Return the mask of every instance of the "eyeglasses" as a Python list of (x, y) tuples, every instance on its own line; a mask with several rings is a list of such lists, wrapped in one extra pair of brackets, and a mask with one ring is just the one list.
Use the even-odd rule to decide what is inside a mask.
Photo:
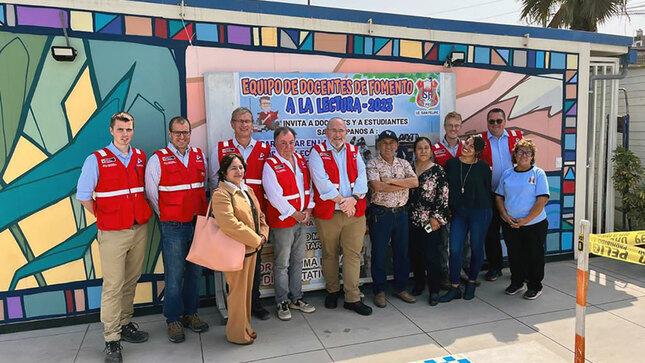
[(503, 123), (504, 121), (504, 119), (489, 119), (488, 122), (488, 124), (492, 125), (496, 123), (497, 125), (498, 123), (498, 125)]
[(518, 150), (517, 153), (518, 155), (523, 156), (531, 157), (535, 154), (534, 153), (530, 151)]
[(458, 129), (461, 128), (462, 125), (460, 124), (445, 124), (445, 127), (448, 128)]
[(240, 124), (244, 124), (249, 125), (247, 124), (252, 124), (253, 121), (251, 120), (242, 120), (234, 119), (233, 121)]
[(171, 132), (173, 135), (178, 137), (181, 136), (187, 137), (188, 136), (191, 134), (191, 131), (171, 131)]

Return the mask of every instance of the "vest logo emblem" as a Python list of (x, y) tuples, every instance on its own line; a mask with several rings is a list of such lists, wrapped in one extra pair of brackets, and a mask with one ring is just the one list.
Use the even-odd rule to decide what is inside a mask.
[(196, 161), (201, 161), (202, 159), (201, 155), (196, 155)]
[(258, 157), (259, 160), (264, 160), (266, 157), (264, 153), (260, 153)]
[(221, 151), (225, 154), (230, 153), (234, 153), (236, 152), (235, 148), (231, 147), (227, 148), (225, 148)]
[(101, 163), (103, 164), (115, 162), (116, 160), (115, 156), (110, 158), (106, 159), (101, 159)]
[(137, 158), (137, 165), (143, 165), (143, 160), (139, 158)]
[(162, 160), (163, 162), (176, 160), (176, 157), (174, 156), (165, 156), (167, 157), (163, 157)]

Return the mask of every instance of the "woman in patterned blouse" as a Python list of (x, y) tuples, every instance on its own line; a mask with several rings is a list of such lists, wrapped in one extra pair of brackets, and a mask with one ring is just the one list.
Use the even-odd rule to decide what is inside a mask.
[(430, 305), (435, 306), (438, 302), (442, 270), (439, 262), (441, 239), (442, 233), (448, 217), (448, 202), (449, 192), (447, 179), (442, 167), (430, 161), (431, 153), (431, 141), (425, 137), (418, 137), (414, 144), (415, 159), (413, 166), (419, 181), (419, 187), (410, 189), (409, 206), (409, 250), (412, 270), (414, 275), (414, 288), (411, 294), (419, 296), (428, 284), (430, 296), (429, 301)]

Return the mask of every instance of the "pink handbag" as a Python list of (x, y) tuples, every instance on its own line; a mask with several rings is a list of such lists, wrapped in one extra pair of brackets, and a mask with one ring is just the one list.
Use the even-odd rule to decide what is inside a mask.
[(210, 202), (206, 216), (198, 216), (196, 222), (193, 241), (186, 260), (201, 266), (209, 268), (213, 270), (228, 272), (242, 270), (245, 256), (245, 246), (222, 231), (218, 225), (215, 218), (210, 218), (210, 212), (211, 206)]

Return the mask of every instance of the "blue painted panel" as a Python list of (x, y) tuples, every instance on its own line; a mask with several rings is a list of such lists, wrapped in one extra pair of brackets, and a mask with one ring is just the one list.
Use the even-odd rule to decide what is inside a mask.
[(364, 49), (364, 54), (370, 55), (373, 54), (373, 38), (369, 37), (367, 37), (365, 38)]
[(566, 134), (565, 137), (565, 150), (575, 150), (576, 146), (576, 135), (574, 134)]
[(196, 23), (196, 36), (197, 40), (205, 41), (218, 42), (218, 25), (216, 24), (200, 23)]
[(561, 241), (561, 245), (562, 251), (568, 251), (572, 250), (573, 246), (573, 233), (571, 232), (563, 232), (562, 235)]
[(565, 195), (563, 198), (563, 208), (573, 208), (575, 200), (573, 195)]
[(476, 63), (485, 64), (489, 64), (490, 62), (490, 48), (486, 47), (475, 47), (474, 52), (475, 52), (474, 57), (474, 62)]
[(87, 288), (88, 309), (95, 309), (100, 308), (102, 287), (100, 286), (92, 286)]
[(546, 246), (546, 252), (555, 252), (560, 250), (560, 233), (549, 233), (548, 235), (547, 233)]
[(553, 69), (565, 69), (566, 67), (566, 55), (562, 53), (553, 52), (551, 53), (550, 64), (550, 68)]

